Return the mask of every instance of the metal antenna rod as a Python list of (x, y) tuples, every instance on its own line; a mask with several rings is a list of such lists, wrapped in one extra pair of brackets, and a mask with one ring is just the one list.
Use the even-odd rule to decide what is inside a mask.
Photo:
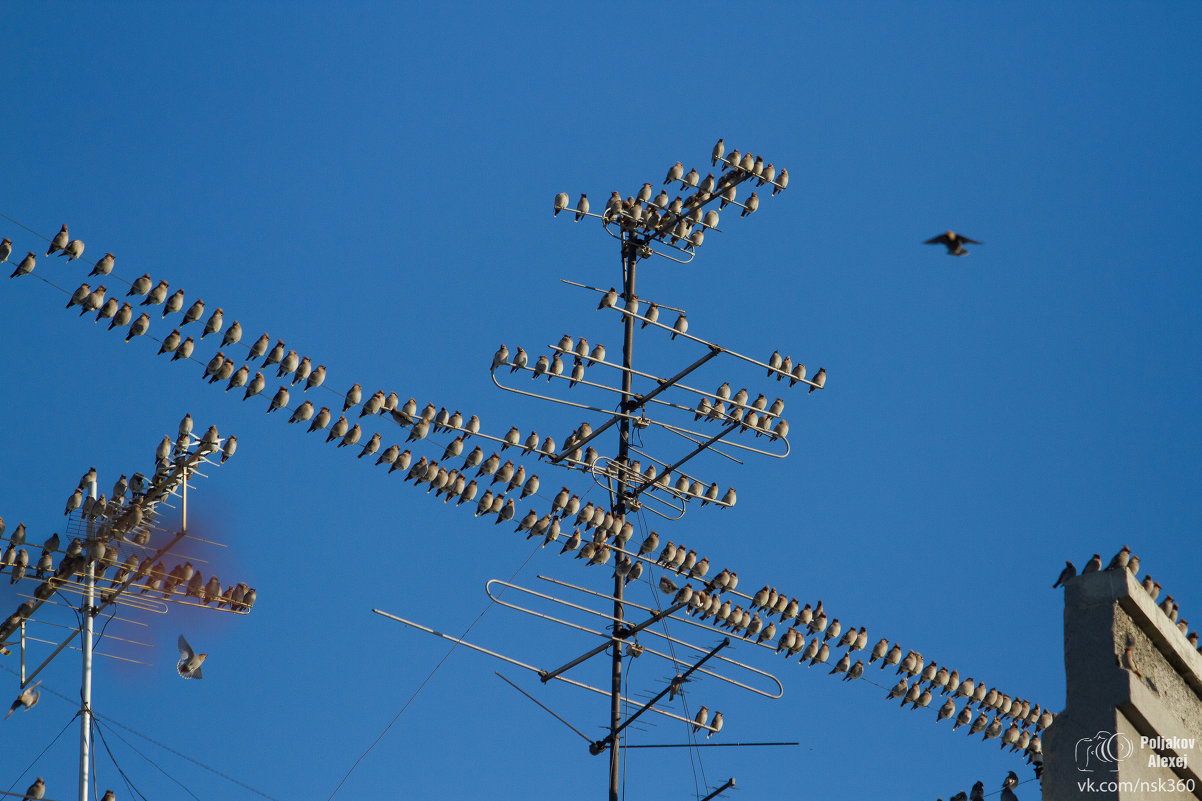
[[(710, 352), (697, 360), (674, 376), (661, 382), (656, 388), (642, 396), (635, 402), (630, 399), (631, 385), (631, 366), (624, 351), (623, 384), (623, 399), (620, 412), (594, 430), (587, 436), (573, 443), (571, 448), (565, 448), (564, 452), (553, 456), (550, 461), (554, 464), (562, 460), (571, 452), (583, 447), (602, 433), (610, 426), (619, 421), (629, 422), (627, 416), (665, 390), (675, 385), (681, 379), (721, 353), (720, 349), (712, 347)], [(626, 323), (632, 339), (633, 336), (633, 316), (626, 314)], [(628, 434), (623, 439), (628, 440)]]
[[(95, 572), (94, 563), (90, 558), (87, 563), (85, 575), (85, 587), (81, 608), (83, 642), (82, 648), (81, 722), (78, 801), (88, 801), (89, 778), (89, 765), (91, 757), (92, 698), (93, 624), (93, 611), (95, 584)], [(93, 478), (88, 489), (89, 494), (94, 502), (97, 497), (97, 481)], [(89, 531), (89, 542), (94, 536), (94, 531)]]
[[(660, 620), (673, 614), (686, 606), (687, 602), (682, 601), (654, 615), (644, 622), (633, 627), (620, 628), (615, 624), (614, 637), (624, 640)], [(618, 647), (620, 643), (608, 641), (559, 668), (549, 671), (540, 672), (540, 681), (546, 683), (579, 664), (607, 649), (612, 645)]]
[[(618, 735), (621, 719), (622, 643), (613, 641), (610, 723), (610, 768), (609, 801), (619, 801), (620, 765)], [(622, 410), (628, 409), (632, 398), (634, 329), (634, 316), (624, 315), (623, 371), (622, 378)], [(621, 242), (621, 254), (624, 282), (624, 300), (629, 303), (635, 296), (635, 285), (638, 248), (623, 232)], [(615, 571), (614, 584), (614, 605), (615, 633), (623, 627), (625, 579)], [(619, 439), (618, 460), (625, 464), (629, 453), (630, 419), (624, 415), (619, 422)], [(623, 515), (627, 512), (626, 495), (627, 483), (624, 472), (619, 475), (614, 515)]]
[(503, 675), (494, 671), (494, 674), (507, 683), (516, 690), (570, 728), (574, 732), (580, 736), (587, 742), (592, 742), (588, 737), (573, 726), (547, 706), (519, 687)]
[[(700, 444), (692, 451), (665, 469), (664, 474), (669, 474), (691, 459), (695, 456), (708, 448), (727, 434), (739, 427), (740, 423), (733, 423), (715, 435), (706, 440)], [(631, 493), (636, 496), (644, 491), (654, 483), (654, 480), (646, 480)]]
[(701, 801), (709, 801), (735, 785), (735, 778), (731, 777), (728, 781), (708, 795), (704, 797)]
[(605, 739), (593, 743), (590, 747), (591, 753), (600, 753), (607, 745), (613, 744), (616, 751), (617, 744), (616, 735), (624, 728), (632, 723), (648, 709), (652, 707), (666, 694), (678, 688), (690, 675), (719, 651), (730, 645), (730, 639), (727, 637), (678, 678), (674, 678), (665, 688), (633, 714)]

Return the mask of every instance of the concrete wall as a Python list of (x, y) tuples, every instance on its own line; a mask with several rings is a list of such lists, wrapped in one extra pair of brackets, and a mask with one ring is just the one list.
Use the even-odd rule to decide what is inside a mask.
[[(1044, 801), (1093, 801), (1202, 798), (1202, 658), (1128, 570), (1098, 572), (1073, 578), (1066, 584), (1064, 618), (1067, 689), (1066, 707), (1042, 736), (1044, 759), (1042, 783)], [(1128, 645), (1142, 677), (1121, 667), (1119, 660)]]

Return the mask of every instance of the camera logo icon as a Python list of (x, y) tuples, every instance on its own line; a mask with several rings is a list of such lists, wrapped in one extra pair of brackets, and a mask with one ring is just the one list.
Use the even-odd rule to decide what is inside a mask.
[(1078, 772), (1117, 771), (1117, 763), (1131, 756), (1134, 751), (1134, 745), (1124, 734), (1101, 731), (1094, 735), (1077, 740), (1074, 751)]

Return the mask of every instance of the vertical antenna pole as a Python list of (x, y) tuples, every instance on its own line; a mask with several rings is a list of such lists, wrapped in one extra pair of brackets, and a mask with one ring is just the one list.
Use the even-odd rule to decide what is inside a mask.
[[(89, 767), (91, 755), (92, 699), (93, 615), (95, 582), (94, 563), (90, 557), (90, 550), (86, 547), (84, 552), (89, 554), (85, 571), (85, 590), (81, 609), (83, 641), (82, 648), (81, 724), (79, 778), (79, 801), (88, 801), (89, 777)], [(89, 495), (95, 501), (97, 497), (97, 484), (95, 480), (89, 486)], [(87, 536), (89, 543), (95, 535), (90, 524)]]
[[(620, 764), (618, 735), (621, 713), (622, 643), (614, 641), (612, 656), (611, 717), (610, 735), (611, 739), (609, 797), (610, 801), (619, 801)], [(624, 314), (624, 327), (622, 390), (622, 411), (629, 413), (627, 407), (632, 397), (632, 367), (635, 317)], [(621, 243), (624, 290), (623, 301), (628, 302), (635, 297), (635, 279), (638, 256), (637, 246), (623, 233)], [(624, 579), (615, 573), (613, 624), (616, 631), (624, 625)], [(624, 415), (619, 422), (619, 438), (618, 459), (624, 463), (629, 454), (630, 420)], [(615, 504), (615, 515), (627, 513), (626, 495), (627, 485), (624, 470), (619, 473), (617, 498)]]
[(187, 460), (185, 459), (182, 465), (182, 475), (183, 479), (181, 491), (182, 506), (181, 515), (181, 532), (186, 537), (187, 527), (187, 483), (188, 477)]

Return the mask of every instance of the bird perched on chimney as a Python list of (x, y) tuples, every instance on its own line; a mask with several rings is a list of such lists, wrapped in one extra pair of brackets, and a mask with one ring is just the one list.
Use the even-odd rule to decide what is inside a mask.
[(1077, 574), (1076, 569), (1072, 562), (1066, 560), (1065, 566), (1059, 575), (1057, 580), (1052, 587), (1054, 589), (1064, 585), (1068, 579), (1074, 578)]

